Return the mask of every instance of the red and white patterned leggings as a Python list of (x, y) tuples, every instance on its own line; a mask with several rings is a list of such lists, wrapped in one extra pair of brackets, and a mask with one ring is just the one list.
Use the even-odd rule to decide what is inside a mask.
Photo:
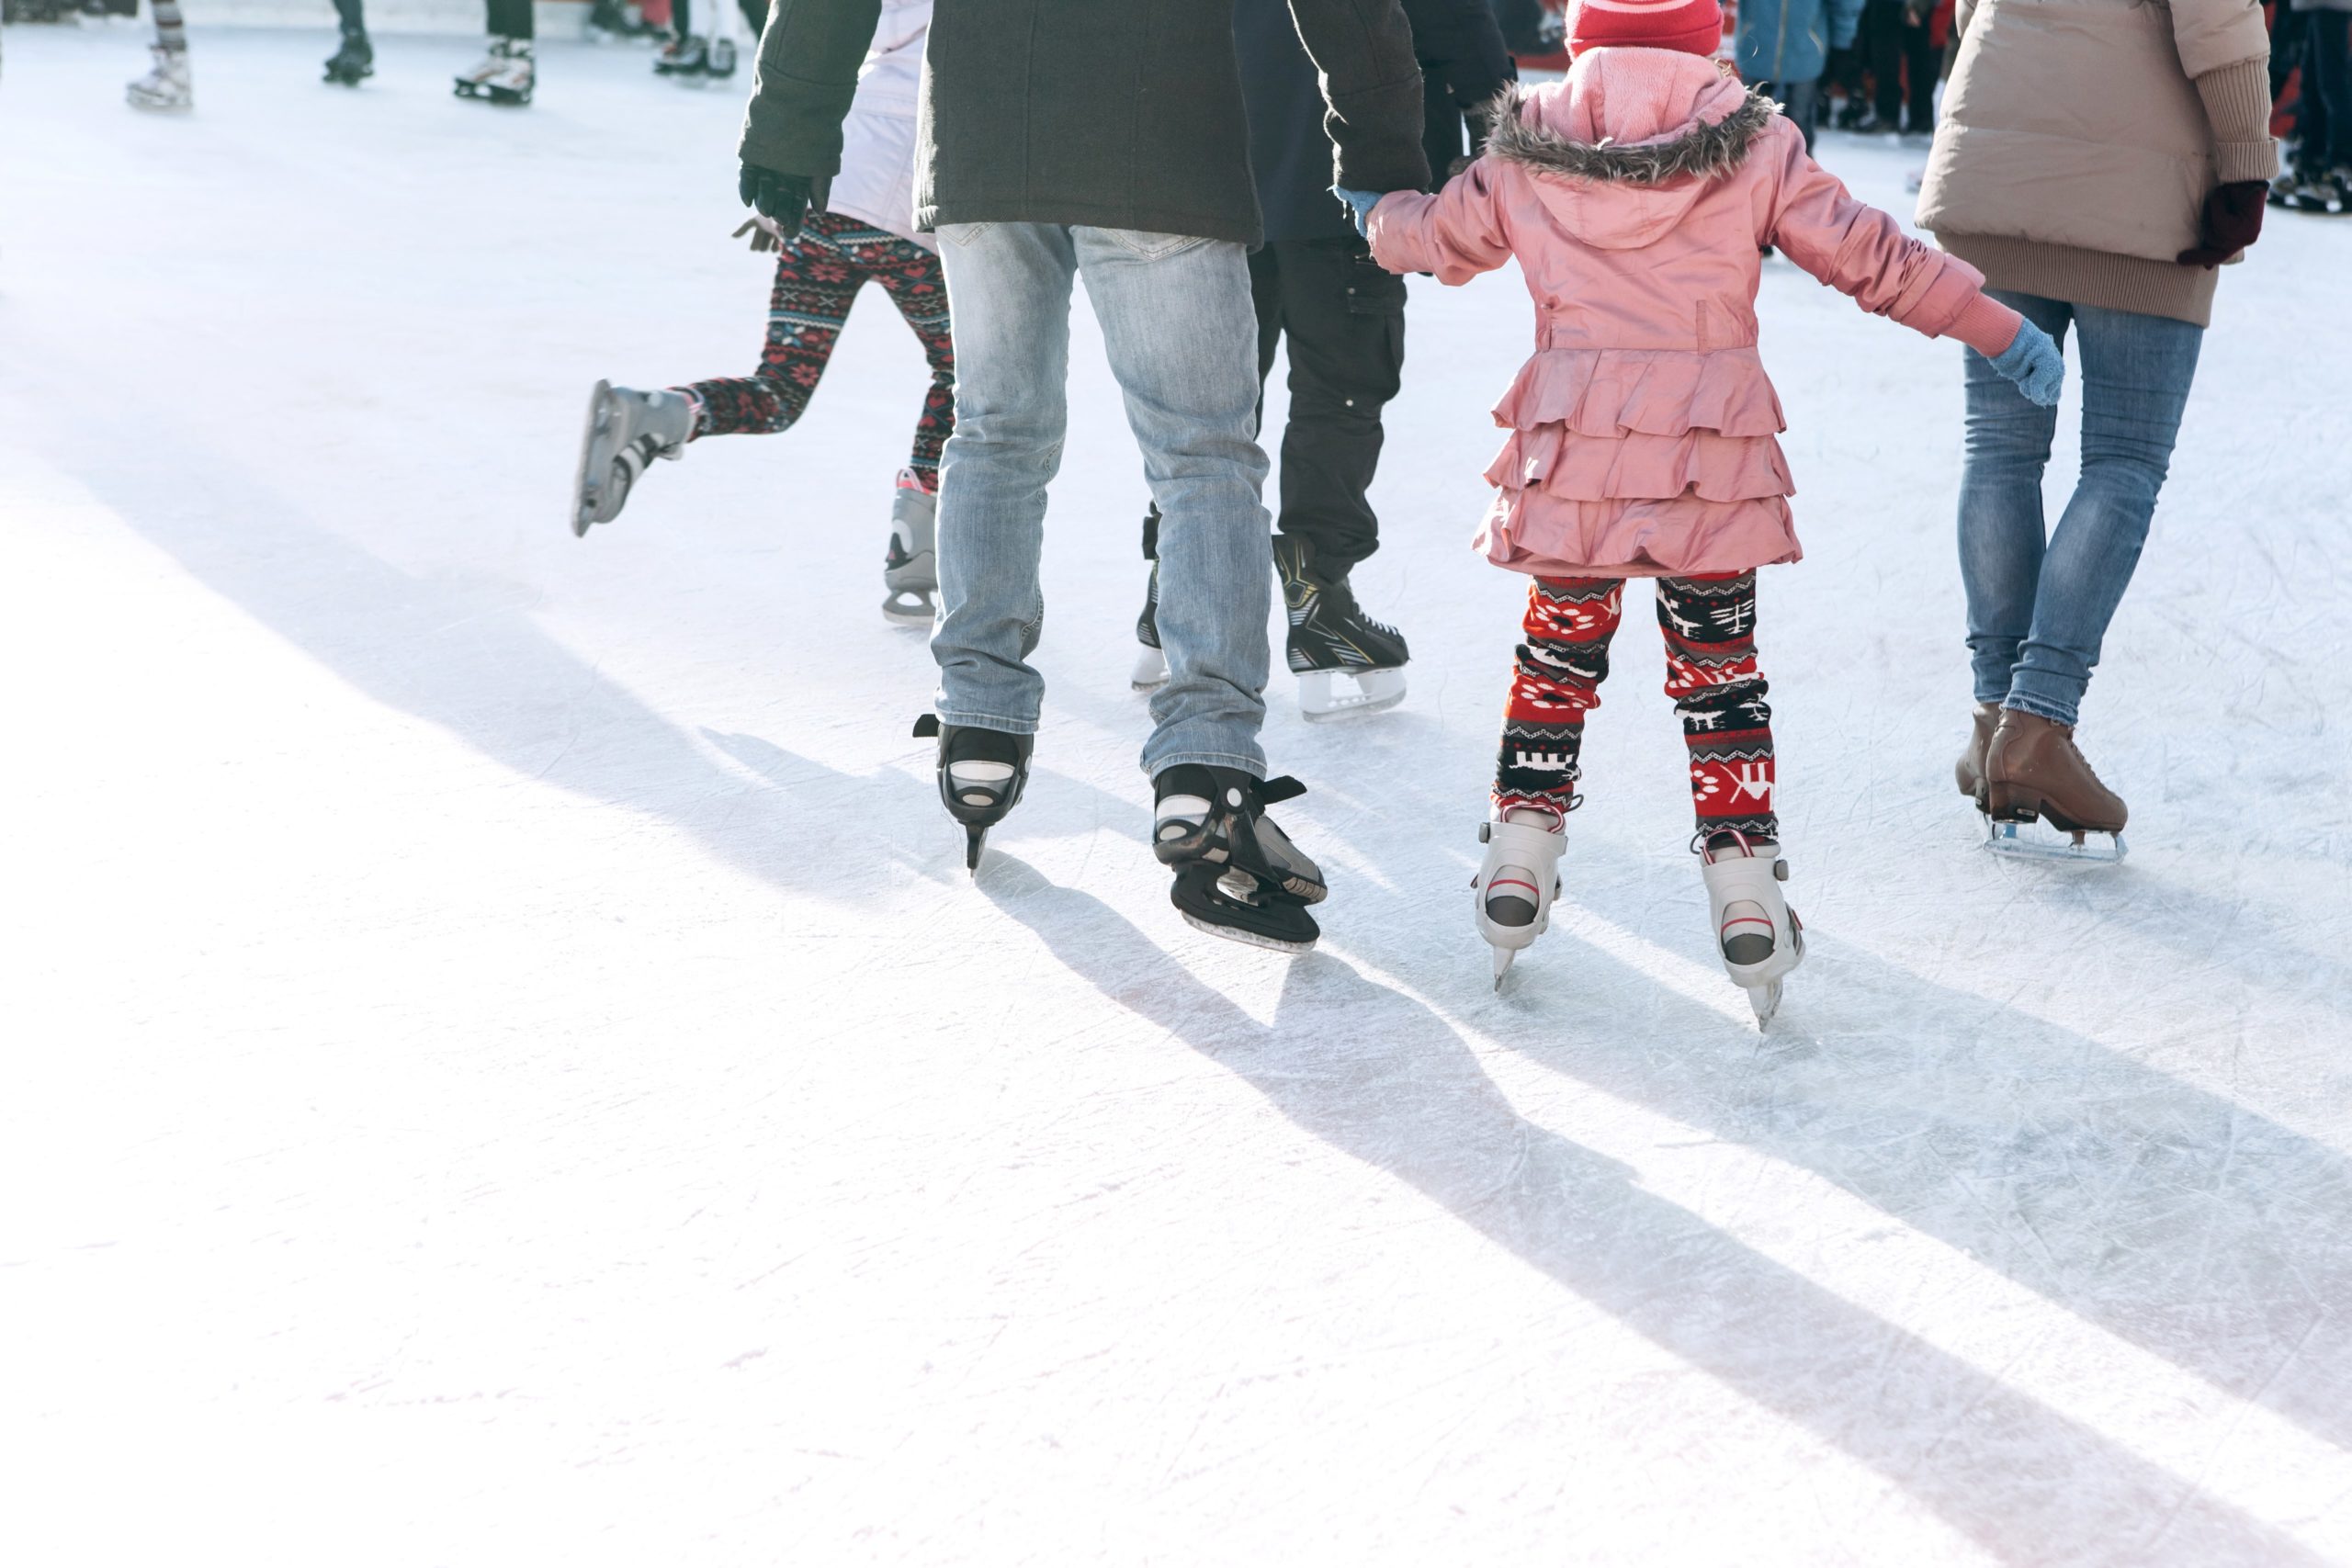
[[(1702, 835), (1730, 829), (1777, 841), (1770, 712), (1755, 648), (1756, 581), (1752, 570), (1730, 576), (1657, 579), (1657, 616), (1667, 647), (1666, 688), (1684, 726), (1697, 826)], [(1493, 798), (1498, 807), (1541, 807), (1564, 814), (1579, 803), (1580, 753), (1585, 715), (1599, 705), (1599, 686), (1607, 675), (1610, 643), (1621, 622), (1623, 580), (1538, 578), (1532, 585), (1502, 734)]]
[(804, 412), (831, 356), (856, 295), (868, 280), (881, 286), (922, 343), (932, 372), (916, 425), (909, 465), (924, 489), (935, 491), (941, 451), (953, 427), (955, 371), (947, 293), (936, 254), (858, 220), (830, 213), (810, 213), (800, 234), (780, 247), (761, 365), (752, 377), (703, 380), (683, 389), (699, 406), (693, 436), (744, 433), (771, 434), (788, 428)]

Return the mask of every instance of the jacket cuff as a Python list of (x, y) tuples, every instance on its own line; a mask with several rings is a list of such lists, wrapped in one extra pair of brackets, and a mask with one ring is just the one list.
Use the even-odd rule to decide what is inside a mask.
[(2018, 312), (1981, 292), (1962, 311), (1945, 335), (1958, 339), (1987, 358), (1996, 358), (2014, 344), (2024, 319)]
[(2272, 179), (2279, 173), (2276, 144), (2268, 130), (2271, 107), (2267, 61), (2256, 59), (2216, 69), (2194, 79), (2216, 141), (2218, 180), (2223, 184)]
[(1431, 175), (1421, 143), (1423, 80), (1418, 72), (1411, 77), (1358, 92), (1332, 96), (1325, 116), (1325, 128), (1334, 145), (1334, 184), (1349, 188), (1379, 192), (1427, 189)]

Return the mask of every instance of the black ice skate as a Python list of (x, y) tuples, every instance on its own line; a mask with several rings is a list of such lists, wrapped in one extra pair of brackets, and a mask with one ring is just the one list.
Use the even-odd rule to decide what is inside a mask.
[(1345, 575), (1328, 581), (1313, 571), (1311, 546), (1302, 537), (1278, 534), (1273, 542), (1274, 561), (1289, 625), (1286, 644), (1287, 666), (1299, 677), (1302, 715), (1311, 721), (1382, 711), (1397, 705), (1407, 694), (1403, 668), (1409, 659), (1407, 644), (1396, 628), (1368, 618), (1360, 608)]
[(1155, 779), (1154, 854), (1175, 871), (1170, 900), (1189, 924), (1215, 935), (1281, 952), (1298, 953), (1312, 950), (1320, 931), (1306, 906), (1322, 901), (1328, 892), (1320, 871), (1264, 813), (1266, 807), (1306, 793), (1299, 782), (1287, 777), (1261, 782), (1238, 770), (1186, 764), (1165, 769)]
[(345, 30), (338, 51), (325, 62), (323, 80), (329, 84), (355, 86), (373, 73), (371, 43), (365, 33)]
[(609, 522), (617, 516), (638, 479), (652, 458), (679, 459), (694, 423), (691, 407), (682, 394), (668, 391), (647, 393), (599, 381), (592, 391), (575, 488), (571, 524), (574, 535), (584, 536), (591, 525)]
[(1152, 691), (1166, 682), (1170, 675), (1157, 629), (1158, 590), (1157, 534), (1159, 516), (1156, 504), (1148, 508), (1143, 526), (1143, 554), (1148, 564), (1147, 600), (1136, 624), (1136, 636), (1140, 649), (1131, 674), (1131, 687), (1137, 692)]
[(976, 875), (987, 832), (1018, 804), (1024, 787), (1035, 738), (976, 727), (943, 725), (933, 714), (918, 718), (911, 732), (916, 737), (939, 739), (937, 771), (939, 792), (949, 815), (967, 829), (967, 870)]
[(653, 64), (654, 73), (664, 76), (689, 77), (702, 73), (707, 67), (707, 44), (701, 37), (689, 36), (672, 39), (658, 54)]

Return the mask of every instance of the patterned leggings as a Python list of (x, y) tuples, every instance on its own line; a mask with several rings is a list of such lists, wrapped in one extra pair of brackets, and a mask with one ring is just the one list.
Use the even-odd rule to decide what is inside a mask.
[(183, 19), (177, 0), (154, 0), (152, 8), (156, 45), (170, 52), (186, 53), (187, 46)]
[[(1772, 807), (1774, 756), (1766, 692), (1755, 649), (1756, 575), (1752, 570), (1731, 576), (1657, 580), (1657, 616), (1667, 645), (1667, 689), (1684, 725), (1697, 826), (1702, 835), (1732, 829), (1777, 842), (1778, 828)], [(1623, 580), (1538, 578), (1532, 585), (1502, 734), (1493, 800), (1498, 807), (1539, 807), (1564, 813), (1577, 805), (1584, 716), (1600, 704), (1598, 687), (1607, 675), (1609, 644), (1621, 621)]]
[(938, 257), (910, 242), (839, 214), (810, 213), (799, 236), (780, 247), (762, 365), (751, 378), (707, 379), (683, 389), (698, 409), (692, 435), (782, 432), (799, 419), (822, 376), (858, 291), (869, 278), (882, 286), (923, 345), (932, 370), (909, 465), (924, 489), (935, 491), (941, 451), (953, 427), (955, 375), (947, 297)]

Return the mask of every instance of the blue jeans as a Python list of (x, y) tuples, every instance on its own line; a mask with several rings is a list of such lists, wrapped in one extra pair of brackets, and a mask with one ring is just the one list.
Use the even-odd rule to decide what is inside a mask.
[(1258, 332), (1244, 248), (1231, 242), (1102, 228), (1004, 222), (948, 226), (939, 233), (957, 361), (956, 425), (944, 451), (937, 515), (941, 616), (931, 646), (941, 673), (937, 712), (944, 722), (1025, 734), (1036, 730), (1045, 683), (1020, 655), (1021, 628), (1035, 615), (1046, 488), (1058, 467), (1066, 427), (1069, 312), (1074, 277), (1083, 277), (1159, 514), (1158, 630), (1170, 676), (1150, 701), (1155, 728), (1141, 755), (1148, 774), (1191, 762), (1265, 773), (1259, 737), (1264, 716), (1272, 568), (1269, 520), (1260, 497), (1269, 464), (1255, 440)]
[(2046, 533), (2041, 483), (2056, 428), (2057, 410), (2036, 406), (1973, 349), (1966, 353), (1965, 457), (1959, 501), (1959, 543), (1975, 697), (2073, 726), (2109, 624), (2137, 563), (2168, 465), (2201, 345), (2202, 328), (2179, 321), (1996, 290), (1991, 293), (2064, 344), (2070, 324), (2078, 329), (2085, 397), (2080, 477), (2054, 533)]

